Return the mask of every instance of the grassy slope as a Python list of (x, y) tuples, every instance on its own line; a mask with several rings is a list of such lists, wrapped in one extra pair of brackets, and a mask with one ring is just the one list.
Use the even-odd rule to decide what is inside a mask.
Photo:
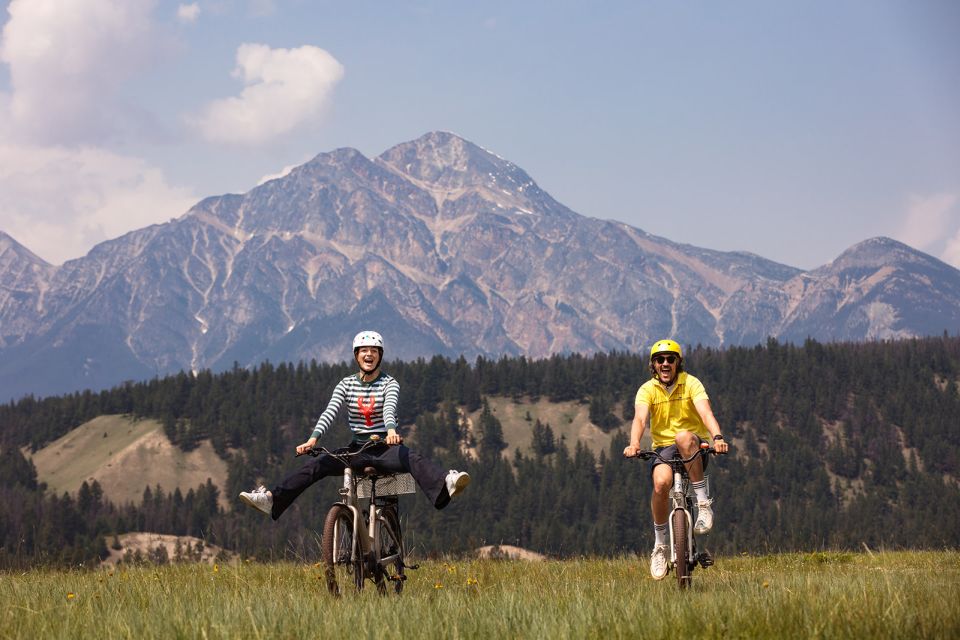
[[(202, 548), (199, 561), (209, 564), (214, 564), (222, 548), (195, 537), (138, 532), (122, 534), (107, 540), (109, 555), (103, 562), (102, 566), (113, 567), (120, 563), (127, 551), (134, 553), (139, 551), (146, 557), (153, 550), (161, 546), (165, 548), (168, 557), (172, 562), (176, 555), (176, 546), (179, 541), (183, 554), (188, 547), (193, 549)], [(116, 542), (120, 548), (113, 548)]]
[[(489, 397), (488, 402), (492, 412), (502, 424), (505, 439), (509, 446), (505, 454), (512, 457), (515, 449), (519, 448), (522, 453), (529, 453), (533, 426), (538, 418), (543, 424), (549, 424), (557, 439), (563, 436), (568, 447), (572, 452), (577, 441), (581, 441), (597, 456), (603, 451), (608, 451), (611, 439), (616, 432), (605, 433), (589, 421), (589, 405), (585, 403), (570, 402), (552, 403), (542, 398), (536, 402), (531, 402), (527, 399), (518, 401), (503, 397)], [(476, 425), (479, 419), (480, 411), (468, 415), (470, 424)], [(624, 433), (629, 433), (630, 424), (625, 421), (621, 428)], [(649, 436), (644, 440), (649, 445)]]
[[(45, 482), (53, 493), (69, 492), (75, 495), (83, 481), (98, 480), (107, 498), (118, 504), (130, 501), (139, 504), (145, 487), (159, 485), (167, 492), (179, 487), (183, 493), (207, 481), (208, 476), (217, 487), (225, 487), (227, 475), (226, 464), (213, 450), (208, 440), (187, 454), (170, 443), (157, 420), (133, 420), (129, 416), (104, 415), (87, 422), (32, 455), (40, 481)], [(598, 457), (601, 451), (607, 451), (614, 432), (604, 433), (588, 420), (588, 405), (574, 402), (554, 403), (541, 399), (536, 402), (499, 397), (489, 397), (490, 409), (502, 423), (505, 441), (510, 445), (503, 455), (512, 457), (515, 449), (529, 454), (534, 420), (551, 425), (557, 439), (564, 438), (571, 453), (577, 441), (584, 442)], [(480, 411), (468, 415), (468, 424), (477, 425)], [(220, 505), (229, 510), (231, 501), (221, 494)], [(630, 425), (625, 422), (621, 429), (627, 433)]]
[[(145, 487), (159, 485), (167, 492), (179, 487), (184, 493), (206, 482), (208, 476), (218, 487), (224, 487), (227, 474), (226, 463), (216, 455), (208, 441), (187, 454), (170, 444), (159, 422), (152, 420), (133, 420), (127, 416), (99, 416), (78, 427), (33, 455), (39, 481), (47, 483), (51, 491), (76, 493), (83, 481), (97, 480), (103, 488), (106, 497), (116, 503), (132, 502), (139, 503)], [(222, 505), (227, 503), (221, 495)]]
[(311, 565), (242, 563), (232, 566), (187, 565), (73, 572), (33, 571), (0, 579), (0, 614), (4, 621), (2, 637), (266, 638), (363, 637), (392, 638), (612, 638), (661, 637), (804, 638), (948, 638), (960, 636), (960, 604), (955, 595), (960, 580), (960, 553), (954, 551), (857, 554), (794, 554), (785, 556), (721, 558), (715, 568), (696, 572), (692, 589), (681, 594), (673, 581), (654, 582), (648, 577), (644, 561), (630, 558), (538, 562), (500, 561), (425, 562), (411, 577), (401, 598), (377, 596), (373, 588), (335, 600), (323, 591), (320, 568)]

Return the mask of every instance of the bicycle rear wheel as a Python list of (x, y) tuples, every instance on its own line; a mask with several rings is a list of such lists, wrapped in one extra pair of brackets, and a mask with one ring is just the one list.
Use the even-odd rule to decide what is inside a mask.
[[(381, 564), (377, 578), (378, 591), (382, 594), (386, 593), (388, 580), (394, 582), (394, 590), (398, 595), (402, 592), (404, 584), (404, 551), (398, 514), (395, 507), (384, 507), (381, 513), (381, 518), (378, 522), (379, 554)], [(386, 562), (382, 559), (392, 558)]]
[(362, 590), (364, 578), (364, 565), (361, 557), (356, 562), (350, 561), (355, 542), (353, 524), (353, 514), (346, 506), (337, 504), (330, 509), (325, 520), (321, 546), (321, 552), (327, 587), (331, 594), (339, 596), (346, 585), (352, 583), (357, 591)]
[(676, 562), (674, 569), (678, 582), (679, 587), (682, 589), (689, 588), (691, 581), (691, 575), (689, 559), (688, 542), (688, 531), (689, 525), (687, 517), (687, 513), (681, 510), (675, 510), (672, 515), (672, 522), (674, 539), (673, 543)]

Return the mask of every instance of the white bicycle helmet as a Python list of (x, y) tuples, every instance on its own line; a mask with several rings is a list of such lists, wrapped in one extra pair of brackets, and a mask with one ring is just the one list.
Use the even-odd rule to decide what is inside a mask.
[(355, 353), (358, 348), (369, 346), (376, 347), (383, 351), (384, 343), (382, 336), (378, 333), (373, 331), (362, 331), (356, 335), (353, 341), (353, 349)]

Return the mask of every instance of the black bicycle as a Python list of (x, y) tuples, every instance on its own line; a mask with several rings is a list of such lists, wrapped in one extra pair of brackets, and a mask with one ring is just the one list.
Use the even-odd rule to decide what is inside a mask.
[[(395, 592), (399, 594), (403, 589), (406, 569), (416, 569), (418, 565), (407, 565), (398, 509), (398, 495), (416, 492), (415, 482), (410, 473), (382, 474), (370, 466), (358, 467), (353, 464), (355, 457), (371, 448), (386, 445), (378, 436), (374, 436), (357, 451), (331, 451), (322, 447), (309, 450), (308, 454), (314, 456), (324, 453), (337, 459), (345, 465), (343, 485), (339, 492), (342, 499), (332, 505), (325, 518), (321, 544), (321, 553), (327, 587), (332, 594), (339, 596), (344, 586), (352, 583), (357, 592), (362, 590), (366, 579), (372, 580), (381, 594), (386, 594), (389, 582), (393, 584)], [(365, 506), (360, 500), (368, 500)]]
[(712, 555), (706, 550), (698, 552), (694, 532), (694, 493), (691, 487), (686, 465), (700, 456), (705, 456), (709, 454), (721, 455), (706, 443), (702, 443), (700, 448), (690, 458), (683, 459), (678, 452), (671, 458), (665, 458), (652, 449), (638, 452), (637, 457), (646, 460), (657, 458), (664, 463), (670, 465), (673, 472), (673, 488), (670, 493), (671, 514), (669, 520), (670, 557), (668, 563), (668, 570), (674, 569), (680, 589), (688, 588), (691, 584), (693, 571), (698, 564), (705, 569), (714, 564)]

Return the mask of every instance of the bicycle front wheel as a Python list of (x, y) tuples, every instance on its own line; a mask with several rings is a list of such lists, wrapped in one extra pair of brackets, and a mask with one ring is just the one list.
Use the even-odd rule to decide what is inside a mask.
[(678, 509), (673, 512), (672, 517), (672, 523), (674, 539), (673, 543), (676, 562), (674, 569), (678, 582), (679, 587), (682, 589), (689, 588), (691, 581), (691, 575), (689, 559), (689, 554), (688, 535), (689, 525), (686, 512)]
[(356, 541), (354, 537), (354, 515), (346, 506), (338, 504), (333, 506), (326, 516), (322, 538), (321, 552), (327, 587), (331, 594), (339, 596), (346, 585), (352, 583), (357, 591), (363, 589), (364, 569), (362, 558), (357, 554), (358, 559), (355, 563), (351, 559)]
[(377, 524), (378, 529), (379, 551), (380, 564), (377, 585), (381, 594), (386, 593), (388, 580), (394, 582), (394, 589), (397, 594), (401, 593), (404, 585), (404, 551), (398, 515), (396, 509), (392, 507), (385, 507)]

